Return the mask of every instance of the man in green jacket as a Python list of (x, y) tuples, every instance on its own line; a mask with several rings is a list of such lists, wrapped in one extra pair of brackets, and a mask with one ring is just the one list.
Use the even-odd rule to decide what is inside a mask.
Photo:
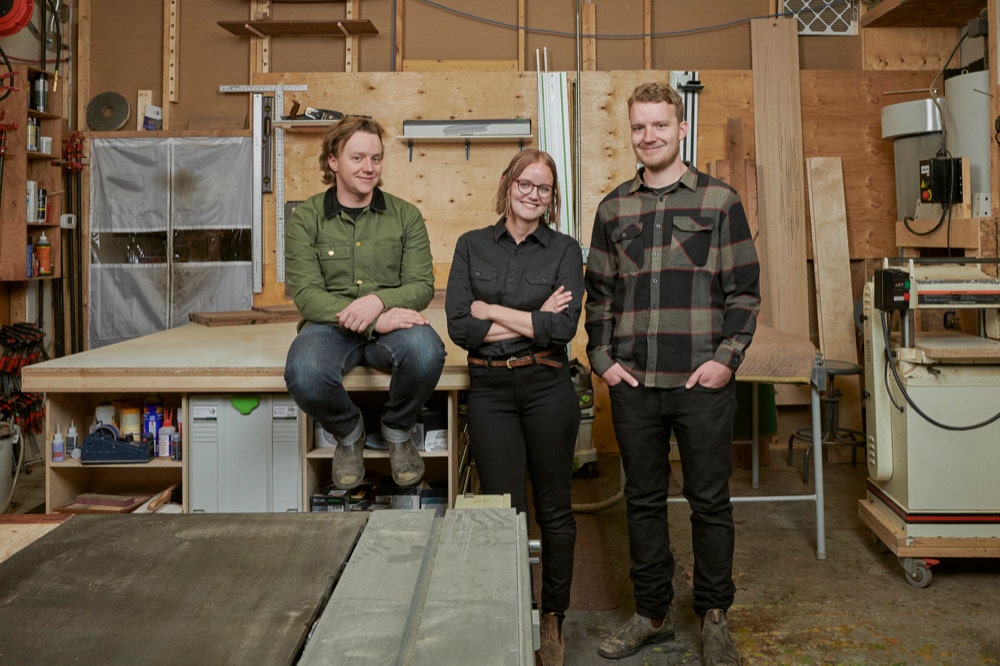
[(287, 282), (303, 320), (287, 355), (285, 374), (286, 387), (298, 406), (338, 440), (333, 458), (332, 479), (337, 488), (351, 488), (363, 481), (364, 418), (343, 387), (343, 378), (355, 365), (365, 365), (391, 373), (388, 399), (381, 415), (381, 434), (389, 452), (393, 479), (399, 485), (412, 486), (421, 480), (425, 467), (411, 438), (411, 429), (437, 384), (446, 356), (443, 342), (420, 311), (427, 307), (434, 295), (433, 266), (426, 226), (418, 207), (381, 190), (384, 129), (374, 120), (351, 116), (326, 132), (319, 161), (324, 183), (332, 186), (298, 206), (287, 224), (285, 248)]

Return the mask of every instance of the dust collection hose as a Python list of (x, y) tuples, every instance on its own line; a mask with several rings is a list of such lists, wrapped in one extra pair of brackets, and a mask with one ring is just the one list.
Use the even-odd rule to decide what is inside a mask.
[(607, 498), (591, 503), (579, 504), (575, 503), (571, 505), (574, 513), (594, 513), (605, 510), (614, 506), (621, 502), (624, 498), (624, 471), (621, 467), (621, 477), (622, 485), (617, 492)]

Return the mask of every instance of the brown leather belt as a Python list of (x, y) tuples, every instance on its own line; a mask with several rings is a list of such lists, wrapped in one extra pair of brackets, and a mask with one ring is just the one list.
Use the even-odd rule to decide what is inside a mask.
[(546, 358), (558, 352), (554, 350), (544, 350), (539, 352), (531, 353), (521, 356), (512, 356), (507, 359), (496, 359), (468, 356), (467, 360), (469, 365), (492, 368), (505, 368), (510, 369), (538, 364), (556, 368), (564, 367), (561, 362)]

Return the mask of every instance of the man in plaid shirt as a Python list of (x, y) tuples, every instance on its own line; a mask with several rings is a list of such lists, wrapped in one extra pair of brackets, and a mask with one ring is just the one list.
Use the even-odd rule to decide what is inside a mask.
[(704, 664), (740, 664), (725, 618), (735, 594), (732, 571), (735, 534), (729, 489), (736, 372), (753, 335), (760, 305), (758, 261), (740, 197), (730, 186), (683, 163), (679, 144), (688, 133), (681, 96), (667, 84), (649, 83), (638, 86), (628, 101), (632, 146), (641, 166), (635, 177), (609, 193), (598, 206), (586, 273), (588, 353), (593, 371), (609, 386), (614, 427), (624, 466), (631, 564), (636, 613), (600, 645), (599, 654), (610, 659), (632, 655), (647, 644), (669, 640), (675, 636), (672, 617), (674, 560), (670, 545), (667, 514), (670, 436), (675, 435), (683, 468), (683, 492), (690, 505), (694, 556), (693, 607), (700, 617)]

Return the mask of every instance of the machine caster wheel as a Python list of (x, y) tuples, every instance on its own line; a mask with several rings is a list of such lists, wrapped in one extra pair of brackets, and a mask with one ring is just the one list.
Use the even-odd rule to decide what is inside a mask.
[(916, 560), (907, 558), (903, 561), (904, 575), (908, 583), (913, 586), (919, 588), (926, 588), (931, 584), (933, 577), (930, 567), (934, 564), (938, 564), (938, 560)]

